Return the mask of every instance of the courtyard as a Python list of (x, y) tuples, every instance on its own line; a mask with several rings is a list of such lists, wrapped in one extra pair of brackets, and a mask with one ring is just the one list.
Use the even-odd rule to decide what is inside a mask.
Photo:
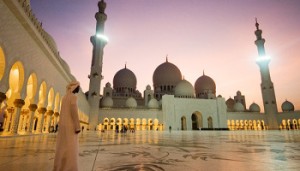
[[(186, 170), (190, 171), (223, 170), (245, 170), (258, 171), (262, 170), (266, 171), (271, 170), (299, 170), (300, 164), (300, 131), (174, 131), (170, 132), (166, 131), (138, 131), (134, 133), (117, 133), (109, 131), (105, 132), (95, 132), (92, 131), (80, 133), (79, 138), (80, 143), (79, 152), (79, 167), (80, 171), (114, 171), (121, 170), (136, 171), (140, 170), (147, 171), (177, 171)], [(0, 170), (11, 171), (51, 171), (54, 159), (55, 149), (56, 133), (44, 135), (33, 135), (2, 137), (0, 139)]]

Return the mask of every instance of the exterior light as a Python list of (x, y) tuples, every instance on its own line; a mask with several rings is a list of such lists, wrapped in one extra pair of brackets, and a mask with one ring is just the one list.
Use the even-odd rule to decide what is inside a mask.
[(108, 42), (108, 37), (104, 35), (100, 34), (96, 34), (96, 37), (107, 42)]
[(269, 61), (271, 59), (270, 56), (261, 56), (257, 58), (256, 61), (257, 62)]

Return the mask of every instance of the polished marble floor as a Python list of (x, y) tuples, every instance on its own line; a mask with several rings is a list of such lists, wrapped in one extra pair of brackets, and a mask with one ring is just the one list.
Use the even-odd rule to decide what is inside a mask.
[[(182, 131), (163, 132), (155, 131), (147, 132), (142, 131), (134, 133), (120, 134), (112, 132), (85, 132), (80, 134), (80, 142), (79, 165), (80, 171), (178, 171), (205, 171), (209, 170), (220, 171), (228, 171), (232, 170), (247, 171), (265, 171), (300, 170), (300, 131)], [(0, 137), (0, 171), (52, 171), (55, 149), (56, 134), (49, 134), (47, 135), (36, 135), (16, 137)]]

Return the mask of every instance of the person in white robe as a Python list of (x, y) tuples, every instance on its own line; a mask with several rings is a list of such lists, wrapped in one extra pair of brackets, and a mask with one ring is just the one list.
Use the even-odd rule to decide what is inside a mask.
[(62, 99), (60, 115), (60, 119), (58, 125), (58, 131), (56, 143), (56, 148), (54, 162), (54, 166), (53, 171), (78, 171), (78, 155), (79, 157), (78, 150), (79, 146), (78, 137), (78, 132), (79, 134), (81, 129), (80, 124), (78, 113), (77, 96), (74, 94), (79, 92), (80, 86), (79, 82), (73, 80), (67, 87), (66, 95)]

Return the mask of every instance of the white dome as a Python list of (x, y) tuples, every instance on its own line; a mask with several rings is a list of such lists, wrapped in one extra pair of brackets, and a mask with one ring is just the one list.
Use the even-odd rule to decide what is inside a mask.
[(137, 102), (133, 97), (129, 97), (126, 101), (126, 107), (131, 108), (136, 108), (137, 106)]
[(260, 108), (258, 104), (254, 103), (252, 103), (249, 108), (250, 111), (253, 112), (260, 112)]
[(294, 105), (290, 102), (286, 100), (287, 101), (283, 102), (283, 104), (281, 106), (283, 112), (292, 111), (294, 111)]
[(107, 107), (108, 108), (113, 107), (113, 99), (109, 96), (105, 97), (101, 100), (101, 106), (103, 107)]
[(234, 104), (234, 111), (237, 112), (243, 112), (244, 110), (244, 108), (243, 104), (242, 104), (239, 102), (238, 102)]
[(154, 87), (157, 87), (167, 85), (171, 85), (176, 86), (176, 85), (182, 78), (181, 72), (180, 71), (177, 66), (167, 61), (163, 63), (156, 68), (153, 75), (153, 83)]
[(126, 68), (126, 65), (125, 68), (118, 71), (115, 75), (113, 79), (113, 87), (116, 91), (119, 88), (129, 88), (135, 90), (137, 82), (135, 74), (130, 70)]
[(146, 90), (151, 90), (151, 86), (149, 85), (147, 85), (146, 88)]
[(154, 109), (158, 109), (159, 107), (159, 102), (154, 98), (152, 98), (148, 103), (148, 108)]
[(175, 89), (175, 96), (180, 97), (195, 97), (195, 94), (193, 85), (189, 82), (185, 80), (180, 81), (176, 86)]
[(217, 93), (216, 92), (216, 85), (214, 81), (211, 77), (204, 75), (204, 72), (203, 75), (196, 80), (195, 85), (195, 90), (198, 98), (198, 94), (204, 93), (205, 92), (209, 92), (210, 89), (213, 94)]
[(111, 88), (111, 85), (108, 81), (105, 86), (107, 88)]

